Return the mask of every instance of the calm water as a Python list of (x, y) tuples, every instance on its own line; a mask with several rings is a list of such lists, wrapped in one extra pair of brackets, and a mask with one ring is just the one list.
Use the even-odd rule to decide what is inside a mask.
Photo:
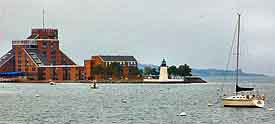
[[(89, 89), (88, 84), (58, 84), (54, 87), (47, 84), (0, 84), (0, 124), (116, 124), (197, 124), (195, 123), (207, 124), (275, 124), (275, 111), (268, 111), (267, 108), (275, 108), (274, 93), (275, 95), (275, 83), (271, 82), (267, 83), (261, 83), (258, 87), (262, 88), (267, 96), (267, 100), (265, 108), (224, 108), (217, 98), (217, 89), (222, 87), (221, 83), (210, 83), (206, 84), (190, 84), (186, 85), (182, 84), (161, 85), (157, 84), (99, 84), (97, 89)], [(186, 112), (188, 116), (176, 116), (181, 112)], [(215, 104), (210, 107), (207, 106), (208, 102)], [(225, 87), (233, 87), (229, 84), (226, 84)]]

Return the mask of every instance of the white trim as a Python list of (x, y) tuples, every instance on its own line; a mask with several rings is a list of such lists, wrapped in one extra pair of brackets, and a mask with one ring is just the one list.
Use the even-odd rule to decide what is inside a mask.
[(82, 67), (84, 66), (74, 65), (44, 65), (42, 66), (38, 66), (41, 67), (54, 67), (58, 68), (67, 67)]
[(30, 30), (58, 30), (58, 28), (44, 28), (34, 27)]
[(101, 62), (105, 62), (102, 58), (101, 56), (97, 56), (103, 61)]
[(34, 40), (37, 41), (35, 40), (40, 41), (60, 41), (57, 39), (25, 39), (28, 40)]

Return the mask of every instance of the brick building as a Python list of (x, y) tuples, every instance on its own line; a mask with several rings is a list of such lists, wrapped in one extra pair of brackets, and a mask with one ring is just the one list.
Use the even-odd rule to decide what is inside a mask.
[(0, 72), (23, 72), (26, 78), (34, 80), (78, 80), (82, 79), (83, 75), (84, 68), (75, 64), (74, 62), (59, 49), (58, 30), (49, 28), (43, 28), (41, 29), (33, 29), (30, 36), (23, 40), (16, 40), (12, 41), (12, 49), (5, 54), (5, 55), (0, 58)]
[[(98, 55), (96, 56), (92, 56), (91, 59), (87, 60), (84, 61), (84, 65), (85, 77), (86, 80), (96, 79), (97, 80), (137, 80), (141, 78), (137, 68), (138, 64), (137, 60), (132, 56), (104, 56)], [(119, 74), (114, 74), (114, 73), (111, 68), (111, 67), (116, 64), (116, 66), (119, 66)], [(102, 67), (99, 69), (103, 70), (102, 73), (99, 74), (94, 72), (95, 68), (97, 68), (97, 66), (98, 66)]]

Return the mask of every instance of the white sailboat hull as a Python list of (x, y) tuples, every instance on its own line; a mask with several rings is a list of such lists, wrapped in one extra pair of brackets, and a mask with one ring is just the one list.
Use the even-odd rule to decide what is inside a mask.
[(224, 98), (223, 101), (225, 107), (260, 107), (260, 108), (264, 107), (264, 100), (262, 99), (240, 99)]

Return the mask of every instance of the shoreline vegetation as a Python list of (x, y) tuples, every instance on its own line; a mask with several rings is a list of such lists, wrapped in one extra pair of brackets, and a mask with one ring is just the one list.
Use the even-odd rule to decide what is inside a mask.
[[(98, 65), (92, 70), (91, 71), (92, 75), (90, 79), (83, 78), (79, 80), (59, 80), (55, 78), (53, 78), (49, 80), (43, 80), (31, 79), (25, 76), (21, 76), (10, 78), (0, 78), (0, 82), (17, 83), (49, 83), (52, 81), (56, 83), (110, 83), (142, 83), (147, 84), (145, 83), (172, 84), (176, 84), (183, 83), (181, 84), (187, 83), (185, 84), (192, 83), (206, 83), (208, 82), (204, 80), (197, 76), (192, 76), (192, 70), (189, 65), (186, 64), (177, 66), (171, 65), (173, 66), (168, 67), (168, 75), (169, 79), (181, 79), (181, 81), (173, 80), (161, 80), (159, 79), (160, 71), (160, 67), (156, 68), (146, 67), (142, 69), (139, 69), (136, 67), (132, 69), (128, 69), (128, 71), (132, 74), (138, 75), (139, 78), (133, 78), (135, 79), (129, 78), (129, 79), (124, 77), (124, 70), (120, 64), (118, 63), (112, 63), (110, 67), (103, 67), (102, 65)], [(143, 79), (153, 79), (156, 81), (151, 81), (149, 82)], [(103, 77), (104, 78), (99, 78), (99, 77)]]
[[(199, 83), (208, 83), (203, 81), (205, 80), (199, 81), (201, 82), (197, 81), (192, 81), (188, 80), (190, 81), (180, 82), (170, 82), (172, 83), (164, 82), (145, 82), (142, 80), (99, 80), (101, 81), (96, 81), (96, 83), (105, 84), (125, 84), (129, 83), (130, 84), (182, 84)], [(50, 82), (47, 80), (7, 80), (5, 81), (0, 81), (0, 83), (45, 83), (45, 84)], [(56, 83), (85, 83), (89, 84), (94, 83), (93, 81), (89, 80), (52, 80)]]

